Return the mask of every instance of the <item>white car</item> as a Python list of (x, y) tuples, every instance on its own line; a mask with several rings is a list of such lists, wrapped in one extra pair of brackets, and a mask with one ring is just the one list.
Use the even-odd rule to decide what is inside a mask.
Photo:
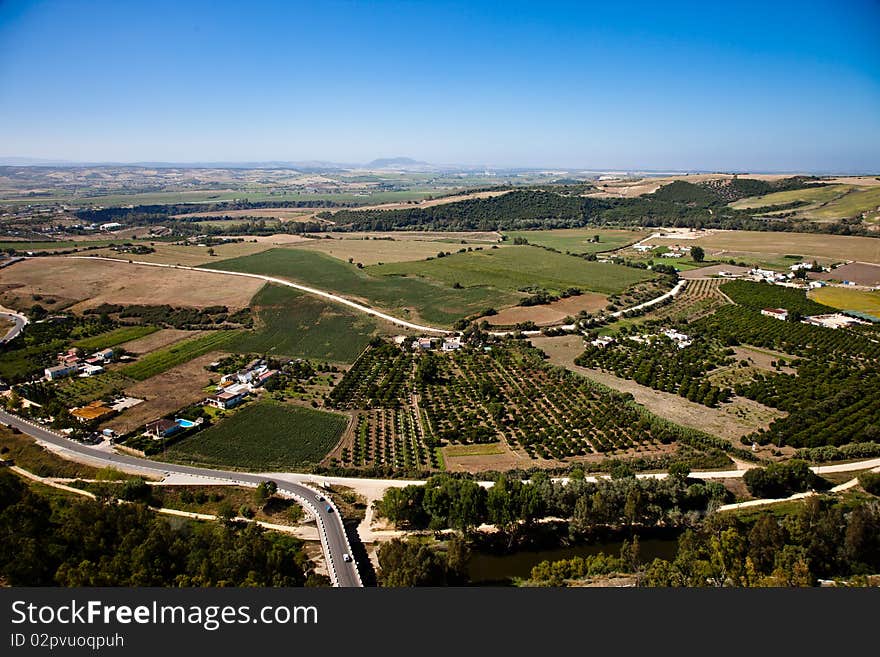
[(343, 560), (346, 562), (351, 562), (351, 557), (346, 553), (347, 554), (343, 554)]

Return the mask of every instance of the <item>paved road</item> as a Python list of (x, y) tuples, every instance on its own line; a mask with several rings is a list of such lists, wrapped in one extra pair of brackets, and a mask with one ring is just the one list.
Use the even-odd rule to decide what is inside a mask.
[[(246, 485), (252, 485), (267, 481), (267, 476), (194, 467), (161, 462), (111, 452), (79, 443), (4, 411), (0, 410), (0, 422), (15, 428), (43, 442), (52, 444), (110, 466), (126, 465), (164, 476), (171, 473), (177, 473)], [(343, 554), (352, 554), (337, 508), (325, 498), (320, 503), (315, 497), (318, 491), (305, 485), (287, 480), (276, 481), (279, 485), (279, 492), (288, 494), (297, 499), (315, 517), (330, 575), (334, 585), (342, 587), (358, 587), (362, 585), (356, 562), (344, 562)], [(329, 504), (332, 511), (325, 509)]]
[(8, 331), (4, 337), (0, 338), (0, 344), (8, 342), (16, 338), (22, 331), (24, 327), (28, 322), (27, 318), (23, 315), (12, 312), (0, 312), (0, 317), (13, 321), (15, 325), (10, 329)]
[(285, 279), (250, 273), (229, 271), (209, 268), (125, 260), (98, 256), (66, 256), (74, 258), (111, 261), (136, 265), (187, 270), (253, 278), (276, 284), (293, 288), (352, 308), (359, 311), (379, 318), (399, 326), (422, 332), (436, 333), (450, 336), (454, 331), (418, 324), (403, 320), (340, 296), (326, 291), (299, 284)]

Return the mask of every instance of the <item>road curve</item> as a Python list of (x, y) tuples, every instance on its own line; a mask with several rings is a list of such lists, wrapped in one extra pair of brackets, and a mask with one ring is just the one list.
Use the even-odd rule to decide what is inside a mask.
[(14, 322), (14, 326), (0, 339), (0, 344), (3, 344), (16, 338), (22, 331), (28, 320), (24, 315), (3, 309), (0, 312), (0, 317), (8, 319)]
[(108, 261), (143, 266), (147, 266), (203, 272), (251, 278), (289, 287), (350, 307), (360, 312), (374, 316), (399, 326), (423, 332), (451, 335), (454, 331), (413, 323), (382, 312), (370, 307), (350, 300), (344, 297), (322, 290), (293, 282), (285, 279), (250, 273), (229, 271), (210, 268), (196, 267), (139, 261), (135, 261), (99, 256), (66, 256), (71, 258)]
[[(227, 481), (232, 484), (255, 485), (267, 480), (268, 476), (238, 472), (216, 470), (154, 461), (144, 458), (109, 452), (74, 441), (30, 421), (0, 410), (0, 423), (16, 428), (42, 442), (51, 444), (111, 466), (127, 465), (143, 471), (152, 472), (163, 476), (174, 473)], [(351, 555), (351, 549), (338, 510), (333, 503), (317, 490), (306, 485), (285, 480), (276, 480), (279, 492), (292, 496), (315, 517), (331, 580), (337, 587), (362, 587), (361, 578), (355, 561), (345, 562), (343, 554)], [(321, 495), (321, 502), (316, 499), (317, 495)]]

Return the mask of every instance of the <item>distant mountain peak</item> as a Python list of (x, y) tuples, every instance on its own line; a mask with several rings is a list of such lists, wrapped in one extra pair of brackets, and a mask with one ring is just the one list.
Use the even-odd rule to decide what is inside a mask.
[(397, 168), (404, 169), (414, 167), (421, 167), (432, 166), (428, 163), (407, 157), (394, 157), (392, 158), (378, 158), (366, 164), (366, 168)]

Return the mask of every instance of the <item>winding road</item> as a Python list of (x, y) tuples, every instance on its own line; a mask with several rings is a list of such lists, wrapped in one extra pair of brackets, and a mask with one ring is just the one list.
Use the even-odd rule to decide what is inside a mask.
[(417, 331), (450, 335), (455, 333), (454, 331), (413, 323), (382, 312), (370, 307), (329, 292), (300, 284), (284, 279), (257, 274), (216, 269), (140, 261), (132, 261), (100, 256), (66, 256), (71, 258), (119, 262), (127, 264), (203, 272), (251, 278), (289, 287), (350, 307), (360, 312), (374, 316), (399, 326)]
[[(47, 443), (95, 462), (112, 467), (125, 466), (164, 477), (173, 473), (205, 478), (237, 485), (254, 486), (270, 478), (263, 475), (208, 469), (155, 461), (108, 451), (76, 442), (39, 425), (4, 411), (0, 410), (0, 423), (16, 428), (43, 443)], [(338, 510), (332, 502), (317, 490), (304, 484), (285, 480), (276, 480), (279, 493), (293, 497), (315, 517), (332, 584), (339, 587), (361, 587), (362, 583), (356, 561), (345, 561), (343, 554), (351, 555), (351, 548)], [(320, 502), (315, 496), (321, 496)]]
[(0, 307), (0, 317), (13, 321), (14, 325), (0, 340), (0, 344), (3, 344), (16, 338), (21, 333), (28, 321), (28, 319), (23, 315), (2, 307)]

